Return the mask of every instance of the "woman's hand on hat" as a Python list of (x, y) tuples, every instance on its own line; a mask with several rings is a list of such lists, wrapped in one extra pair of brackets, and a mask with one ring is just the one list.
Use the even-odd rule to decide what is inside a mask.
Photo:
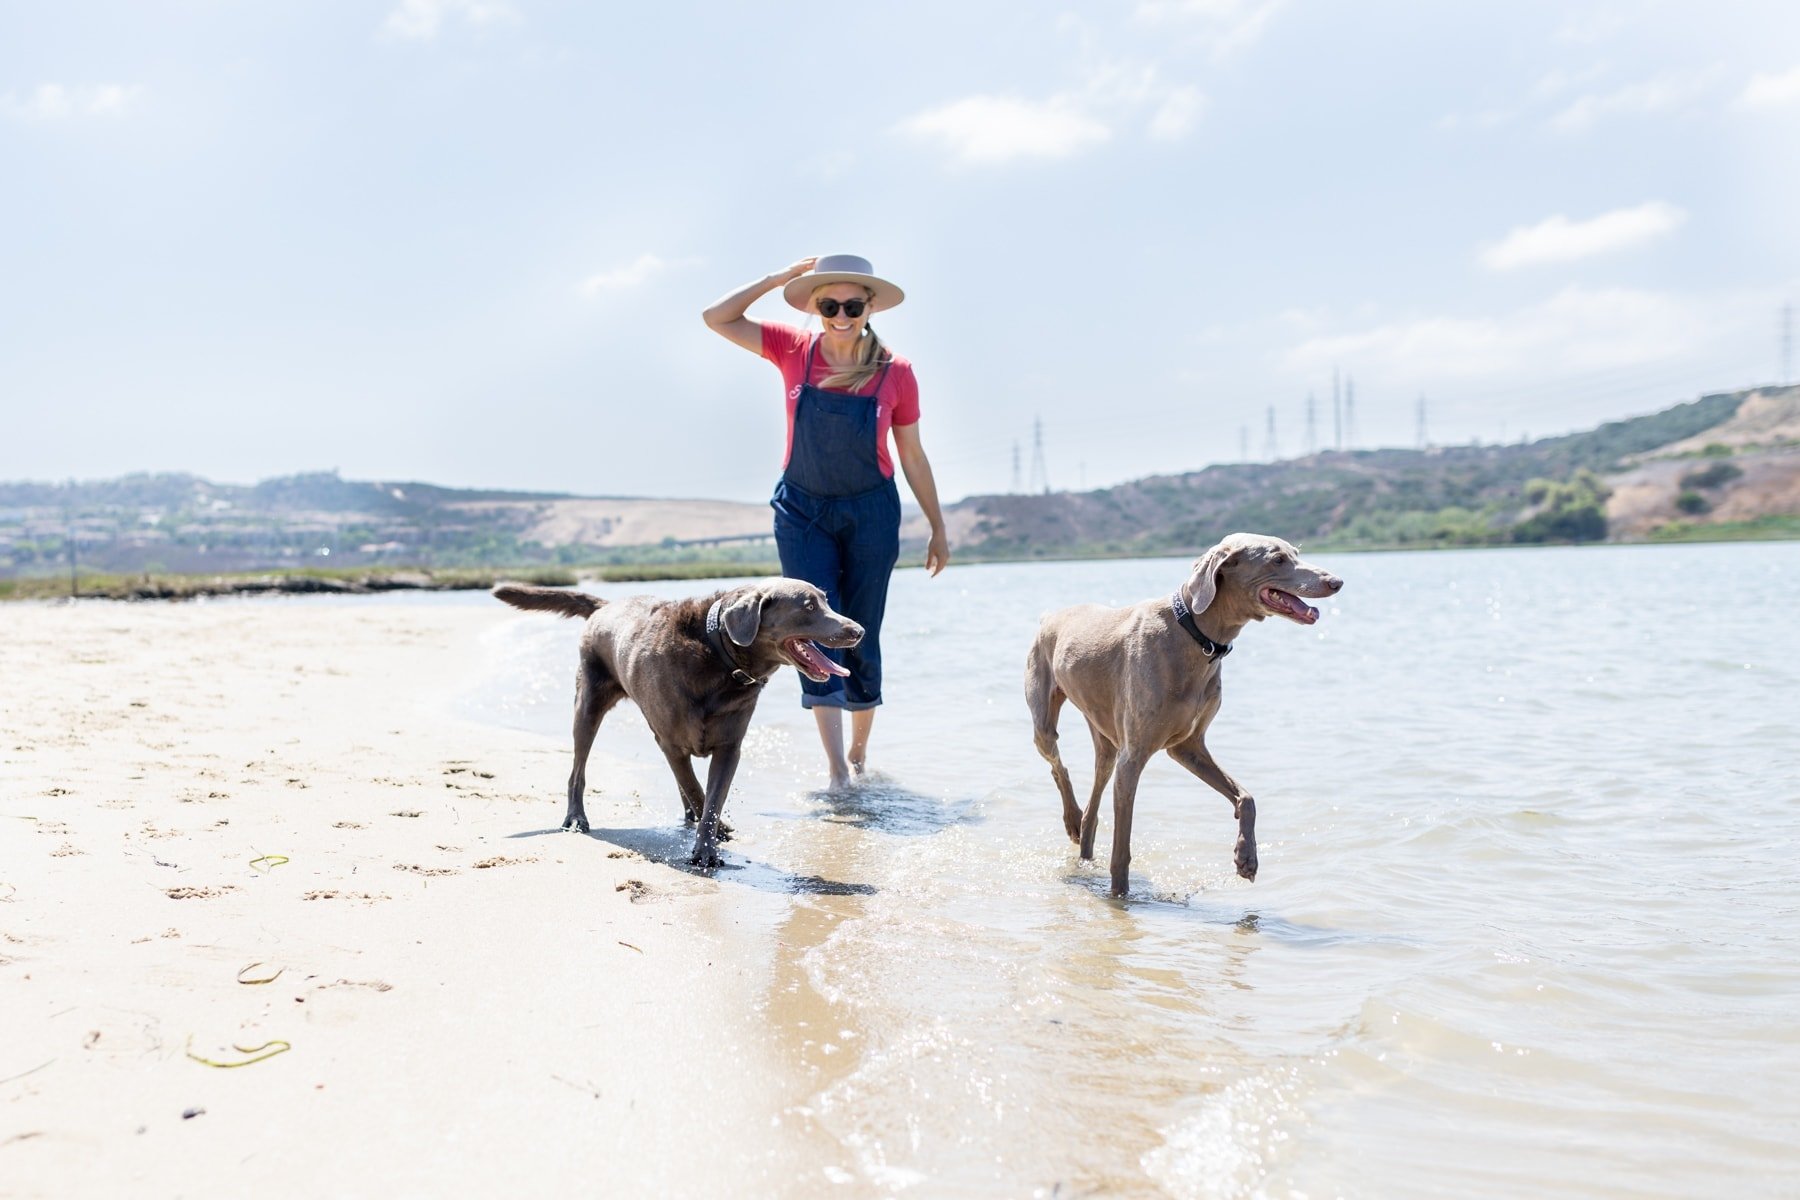
[(778, 274), (777, 278), (780, 283), (784, 284), (798, 278), (813, 269), (818, 256), (812, 256), (798, 261)]

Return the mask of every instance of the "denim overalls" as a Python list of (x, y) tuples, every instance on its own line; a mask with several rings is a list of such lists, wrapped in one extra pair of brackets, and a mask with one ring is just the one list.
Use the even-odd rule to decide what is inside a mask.
[(828, 391), (810, 383), (817, 339), (809, 349), (793, 420), (792, 439), (787, 466), (773, 493), (774, 529), (783, 575), (808, 581), (824, 590), (832, 607), (864, 627), (865, 636), (854, 649), (825, 651), (851, 673), (819, 684), (801, 676), (803, 706), (866, 710), (882, 703), (879, 635), (891, 572), (897, 560), (900, 502), (896, 483), (882, 473), (877, 455), (878, 396), (889, 367), (884, 367), (867, 396)]

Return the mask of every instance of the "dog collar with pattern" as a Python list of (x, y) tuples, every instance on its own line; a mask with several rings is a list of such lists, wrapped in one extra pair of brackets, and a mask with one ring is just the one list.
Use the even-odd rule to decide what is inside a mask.
[(705, 630), (708, 642), (730, 672), (734, 680), (744, 686), (758, 685), (762, 682), (742, 668), (731, 648), (729, 638), (721, 628), (721, 613), (724, 597), (720, 596), (708, 609), (705, 620)]
[(1207, 637), (1199, 628), (1179, 588), (1173, 593), (1173, 607), (1178, 622), (1187, 633), (1198, 643), (1210, 659), (1217, 660), (1230, 653), (1232, 647), (1231, 643), (1220, 644)]

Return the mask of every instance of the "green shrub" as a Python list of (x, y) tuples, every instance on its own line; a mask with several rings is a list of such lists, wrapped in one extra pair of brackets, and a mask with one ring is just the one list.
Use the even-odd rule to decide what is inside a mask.
[(1710, 511), (1711, 505), (1707, 499), (1698, 492), (1690, 489), (1682, 491), (1677, 498), (1676, 506), (1681, 512), (1691, 515), (1698, 515)]
[(1707, 489), (1719, 487), (1742, 476), (1743, 471), (1731, 462), (1715, 461), (1702, 468), (1688, 472), (1681, 477), (1680, 484), (1683, 489)]
[(1582, 468), (1565, 482), (1542, 478), (1531, 479), (1525, 486), (1525, 498), (1538, 510), (1512, 528), (1512, 541), (1523, 543), (1598, 541), (1605, 538), (1607, 531), (1604, 504), (1610, 491), (1593, 471)]

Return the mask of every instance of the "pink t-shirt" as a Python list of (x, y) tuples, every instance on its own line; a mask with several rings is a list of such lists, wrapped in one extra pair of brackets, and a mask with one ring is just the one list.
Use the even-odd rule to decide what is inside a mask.
[[(821, 335), (776, 322), (765, 322), (762, 326), (762, 355), (780, 369), (784, 381), (787, 424), (787, 441), (783, 461), (784, 470), (792, 451), (795, 414), (802, 383), (809, 382), (816, 386), (833, 373), (822, 352), (813, 353), (812, 379), (803, 381), (808, 350)], [(884, 476), (893, 478), (894, 468), (889, 449), (889, 427), (915, 424), (919, 419), (918, 388), (911, 362), (895, 354), (876, 397), (878, 405), (877, 447), (878, 464)]]

